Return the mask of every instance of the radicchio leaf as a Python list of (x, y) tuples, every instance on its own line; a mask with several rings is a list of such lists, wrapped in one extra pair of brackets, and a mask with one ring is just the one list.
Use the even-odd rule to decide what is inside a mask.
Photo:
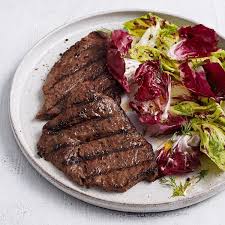
[(137, 87), (134, 89), (136, 90), (133, 98), (130, 104), (131, 108), (135, 110), (139, 117), (140, 122), (148, 125), (148, 135), (153, 136), (163, 134), (167, 134), (175, 131), (181, 127), (186, 122), (185, 118), (178, 116), (173, 116), (168, 113), (168, 111), (170, 104), (171, 84), (171, 80), (170, 76), (166, 73), (162, 72), (160, 64), (158, 60), (151, 60), (153, 61), (148, 61), (138, 67), (134, 76), (134, 82)]
[(129, 91), (129, 85), (127, 79), (124, 74), (125, 72), (125, 62), (123, 58), (122, 58), (120, 53), (117, 49), (109, 48), (107, 52), (107, 65), (108, 69), (113, 76), (121, 85), (128, 93)]
[(124, 89), (128, 92), (130, 91), (128, 81), (125, 75), (125, 62), (123, 57), (126, 55), (131, 46), (132, 40), (131, 36), (125, 31), (121, 30), (115, 30), (111, 33), (111, 37), (108, 41), (107, 50), (107, 65), (108, 69), (115, 79), (121, 84)]
[(165, 98), (165, 100), (168, 100), (168, 86), (171, 81), (169, 75), (165, 73), (162, 73), (160, 66), (160, 62), (156, 60), (151, 60), (153, 61), (147, 61), (147, 62), (140, 65), (136, 71), (134, 78), (134, 80), (138, 83), (139, 87), (137, 92), (135, 95), (135, 99), (142, 102), (144, 101), (153, 100), (161, 96), (161, 98)]
[(117, 48), (121, 55), (123, 56), (127, 54), (129, 49), (131, 48), (132, 38), (128, 33), (129, 32), (127, 32), (123, 30), (114, 30), (111, 34), (111, 40), (116, 48)]
[(170, 175), (183, 174), (185, 173), (194, 171), (200, 164), (200, 149), (199, 144), (200, 146), (200, 138), (196, 135), (190, 135), (187, 134), (183, 135), (177, 136), (175, 140), (170, 140), (165, 143), (162, 148), (157, 151), (157, 155), (156, 160), (158, 165), (159, 171), (160, 176)]
[(148, 61), (140, 65), (136, 71), (134, 77), (134, 81), (137, 85), (136, 92), (134, 95), (134, 97), (130, 103), (130, 106), (139, 114), (140, 118), (143, 116), (148, 119), (150, 124), (153, 124), (152, 120), (157, 122), (163, 112), (169, 99), (169, 93), (168, 88), (171, 81), (169, 75), (161, 71), (160, 64), (156, 59), (152, 61)]
[(221, 65), (219, 63), (211, 62), (208, 60), (206, 60), (203, 65), (195, 69), (191, 68), (191, 66), (186, 62), (180, 65), (180, 73), (182, 80), (183, 84), (191, 91), (195, 94), (199, 96), (212, 97), (216, 98), (217, 97), (225, 97), (225, 72)]
[[(159, 121), (158, 122), (154, 124), (148, 126), (147, 130), (147, 134), (150, 136), (166, 135), (169, 134), (173, 133), (178, 130), (184, 125), (187, 123), (187, 119), (185, 117), (179, 116), (174, 116), (170, 114), (169, 114), (168, 118), (164, 121), (157, 120)], [(144, 116), (139, 119), (144, 122), (145, 120)], [(149, 119), (148, 120), (149, 122)]]
[(210, 86), (206, 78), (206, 75), (204, 70), (203, 67), (200, 67), (196, 70), (192, 69), (189, 65), (188, 62), (186, 62), (180, 65), (180, 74), (183, 84), (191, 91), (195, 94), (200, 96), (211, 97), (215, 97), (215, 95), (212, 91)]
[(224, 97), (225, 95), (225, 72), (221, 65), (218, 63), (211, 62), (207, 61), (207, 63), (203, 65), (203, 67), (206, 73), (207, 80), (209, 83), (213, 91), (216, 95), (216, 96), (220, 97)]
[(217, 50), (218, 38), (216, 32), (212, 29), (208, 28), (201, 24), (195, 26), (181, 27), (179, 30), (179, 34), (181, 41), (172, 46), (168, 53), (171, 58), (177, 60), (184, 60), (189, 58), (200, 57), (204, 57), (210, 55), (210, 53), (215, 51)]

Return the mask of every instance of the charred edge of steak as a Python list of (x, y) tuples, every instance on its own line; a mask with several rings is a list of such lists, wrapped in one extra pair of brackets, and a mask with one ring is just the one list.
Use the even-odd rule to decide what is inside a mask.
[[(64, 80), (69, 76), (71, 76), (78, 72), (79, 71), (86, 68), (94, 63), (104, 60), (105, 55), (105, 51), (100, 49), (98, 52), (99, 53), (95, 55), (95, 57), (89, 59), (89, 61), (85, 62), (82, 63), (84, 64), (79, 64), (79, 62), (77, 62), (77, 64), (71, 68), (70, 69), (70, 70), (65, 73), (63, 73), (61, 77), (53, 84), (51, 88), (48, 89), (48, 91), (52, 89), (59, 83)], [(98, 46), (93, 46), (92, 49), (96, 49), (100, 47)]]
[[(102, 46), (105, 46), (106, 40), (106, 38), (97, 32), (93, 31), (95, 32), (92, 32), (88, 35), (77, 42), (73, 45), (66, 51), (63, 53), (59, 61), (57, 61), (50, 71), (51, 76), (49, 77), (47, 77), (47, 79), (43, 87), (44, 92), (51, 88), (54, 83), (57, 79), (57, 78), (55, 74), (56, 71), (62, 62), (69, 59), (69, 58), (74, 56), (74, 54), (79, 54), (84, 51), (90, 48), (94, 45), (102, 43)], [(56, 75), (59, 76), (59, 78), (61, 74)]]
[[(154, 176), (152, 177), (153, 181), (156, 178), (157, 170), (154, 164), (147, 166), (144, 170), (139, 173), (135, 173), (130, 176), (132, 177), (127, 176), (125, 184), (120, 182), (114, 181), (114, 179), (110, 177), (114, 175), (114, 171), (105, 175), (101, 175), (90, 178), (88, 180), (84, 179), (82, 179), (83, 184), (80, 184), (86, 186), (87, 188), (94, 187), (99, 187), (107, 191), (124, 192), (126, 191), (141, 181), (145, 180), (149, 182), (149, 177)], [(127, 174), (134, 172), (130, 170), (132, 170), (138, 168), (143, 168), (145, 165), (151, 163), (147, 161), (129, 168), (124, 168), (117, 171), (116, 172), (120, 174), (120, 172), (124, 178), (128, 175)], [(97, 178), (100, 177), (99, 179)]]
[[(39, 113), (36, 117), (37, 119), (46, 120), (44, 119), (49, 120), (55, 117), (63, 110), (69, 106), (67, 105), (72, 103), (67, 103), (67, 99), (71, 94), (73, 95), (79, 92), (83, 92), (87, 90), (88, 88), (91, 90), (104, 93), (106, 95), (113, 98), (117, 103), (119, 105), (121, 100), (120, 96), (121, 92), (122, 94), (122, 90), (117, 83), (112, 77), (108, 76), (108, 73), (103, 72), (103, 73), (98, 76), (93, 76), (93, 81), (89, 80), (86, 81), (77, 87), (75, 87), (66, 94), (63, 98), (58, 101), (56, 105), (54, 105), (51, 109), (46, 112), (39, 112)], [(75, 104), (79, 104), (79, 98), (78, 101), (75, 98), (74, 103)], [(98, 84), (99, 83), (102, 85), (98, 86)]]
[[(47, 123), (43, 133), (48, 138), (38, 145), (38, 149), (46, 160), (50, 161), (74, 181), (81, 185), (90, 186), (95, 186), (100, 187), (106, 190), (120, 191), (124, 191), (138, 182), (144, 180), (153, 181), (157, 174), (156, 165), (151, 147), (142, 136), (137, 133), (135, 129), (126, 116), (124, 111), (111, 99), (101, 94), (94, 94), (91, 92), (80, 98), (79, 104), (74, 104), (75, 108), (69, 108), (62, 114)], [(103, 117), (110, 115), (108, 111), (102, 113), (100, 119), (93, 122), (92, 113), (98, 113), (98, 104), (99, 100), (103, 104), (107, 104), (107, 109), (112, 113), (107, 120)], [(117, 143), (115, 138), (115, 144), (111, 145), (107, 148), (107, 138), (119, 133), (122, 137)], [(83, 121), (82, 111), (82, 103), (88, 100), (87, 112)], [(79, 141), (71, 142), (62, 142), (67, 140), (74, 131), (77, 136), (72, 137)], [(124, 175), (125, 177), (122, 183), (115, 174)], [(81, 123), (74, 123), (74, 119), (80, 121)], [(79, 132), (79, 124), (81, 124), (81, 135)], [(53, 139), (49, 141), (48, 136), (51, 137), (53, 134)], [(85, 146), (90, 149), (85, 151)], [(90, 148), (95, 146), (96, 150)], [(94, 123), (101, 120), (101, 123)], [(103, 142), (96, 142), (101, 139)], [(75, 117), (70, 117), (73, 113)], [(134, 168), (140, 168), (136, 171)], [(106, 132), (110, 130), (114, 132)], [(131, 174), (127, 174), (130, 170)], [(86, 134), (86, 127), (88, 131)], [(129, 133), (130, 136), (126, 138)], [(110, 180), (110, 178), (117, 180)], [(66, 138), (63, 138), (64, 134)]]
[[(43, 105), (41, 109), (38, 113), (36, 117), (37, 119), (41, 119), (45, 117), (47, 117), (48, 111), (49, 111), (57, 105), (61, 103), (71, 92), (76, 91), (75, 89), (84, 82), (87, 81), (93, 81), (107, 72), (106, 68), (102, 66), (102, 65), (98, 67), (98, 61), (96, 61), (96, 65), (97, 69), (93, 71), (88, 71), (88, 74), (84, 71), (91, 69), (94, 64), (92, 63), (81, 68), (83, 70), (79, 70), (74, 73), (67, 76), (58, 83), (54, 84), (58, 86), (55, 92), (54, 90), (55, 86), (51, 90), (50, 88), (49, 93), (45, 93), (44, 97), (45, 99), (44, 105)], [(73, 80), (75, 80), (73, 82), (66, 80), (68, 81), (64, 80), (70, 76), (74, 76)], [(66, 90), (60, 91), (60, 87)], [(82, 73), (79, 76), (75, 73)], [(65, 89), (64, 85), (68, 86), (69, 87)]]
[[(103, 87), (96, 90), (98, 92), (103, 92), (111, 97), (115, 99), (118, 104), (120, 103), (120, 99), (121, 89), (118, 84), (113, 78), (107, 69), (105, 62), (106, 47), (107, 37), (101, 32), (93, 32), (83, 38), (64, 53), (59, 61), (54, 65), (52, 69), (48, 75), (45, 83), (43, 87), (43, 91), (45, 96), (45, 102), (42, 108), (39, 112), (35, 118), (43, 120), (48, 120), (58, 115), (63, 109), (63, 105), (65, 100), (71, 92), (83, 82), (86, 81), (93, 81), (103, 74), (102, 73), (112, 81), (112, 87), (106, 91)], [(79, 74), (79, 82), (73, 78), (67, 78), (72, 76), (76, 77), (76, 73), (84, 69), (96, 62), (102, 62), (99, 68), (88, 71), (89, 75), (85, 75)], [(62, 90), (60, 92), (60, 85), (62, 86)], [(95, 87), (91, 87), (89, 88), (95, 89)], [(72, 62), (70, 59), (72, 56)], [(102, 63), (105, 65), (102, 67)]]
[[(42, 110), (37, 114), (36, 118), (39, 119), (43, 120), (47, 119), (48, 120), (53, 118), (56, 116), (65, 108), (66, 100), (71, 94), (72, 93), (76, 93), (80, 91), (82, 92), (85, 86), (89, 86), (90, 90), (101, 92), (108, 96), (113, 98), (117, 103), (118, 104), (120, 104), (121, 100), (120, 94), (121, 95), (123, 91), (122, 90), (118, 84), (113, 78), (109, 76), (107, 72), (103, 71), (102, 73), (97, 74), (93, 74), (92, 80), (84, 80), (85, 83), (75, 86), (67, 93), (59, 99), (55, 105), (48, 110), (42, 108)], [(88, 85), (89, 82), (94, 82), (93, 86), (92, 84)], [(99, 84), (97, 84), (99, 81), (100, 85), (101, 86), (96, 86)], [(73, 103), (76, 104), (76, 103), (77, 102)], [(87, 90), (86, 88), (85, 91)]]

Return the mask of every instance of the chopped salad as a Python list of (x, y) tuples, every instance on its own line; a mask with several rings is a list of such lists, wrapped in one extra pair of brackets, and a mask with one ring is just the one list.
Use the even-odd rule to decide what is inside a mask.
[(150, 13), (138, 18), (125, 22), (122, 29), (110, 31), (109, 35), (107, 55), (107, 65), (110, 72), (123, 88), (129, 97), (129, 104), (132, 110), (135, 112), (141, 123), (148, 127), (148, 135), (155, 136), (169, 134), (174, 135), (169, 139), (157, 150), (156, 155), (160, 176), (185, 174), (185, 173), (194, 171), (200, 167), (200, 158), (203, 153), (223, 171), (225, 171), (225, 50), (218, 48), (218, 37), (215, 31), (201, 24), (197, 25), (180, 27), (155, 15)]

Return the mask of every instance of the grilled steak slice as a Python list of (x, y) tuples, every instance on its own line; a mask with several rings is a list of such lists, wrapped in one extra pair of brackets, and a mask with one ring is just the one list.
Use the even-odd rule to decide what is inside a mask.
[(74, 98), (74, 103), (76, 100), (78, 95), (79, 96), (85, 96), (85, 92), (86, 94), (88, 89), (96, 92), (103, 93), (108, 96), (112, 98), (119, 104), (120, 104), (120, 97), (119, 93), (121, 93), (121, 89), (120, 87), (115, 80), (110, 77), (105, 76), (105, 73), (94, 80), (92, 81), (87, 81), (82, 83), (77, 87), (74, 88), (70, 91), (68, 93), (64, 98), (53, 107), (47, 111), (44, 115), (44, 119), (49, 119), (53, 118), (58, 115), (61, 111), (65, 109), (67, 104), (68, 99)]
[(50, 119), (59, 114), (66, 98), (73, 92), (87, 91), (87, 86), (89, 90), (93, 90), (97, 92), (103, 93), (111, 97), (116, 98), (118, 102), (120, 99), (121, 90), (116, 82), (108, 71), (106, 65), (106, 44), (107, 40), (104, 36), (97, 32), (92, 32), (78, 42), (65, 52), (61, 58), (53, 67), (49, 73), (43, 87), (44, 101), (42, 108), (37, 114), (36, 118), (41, 119)]
[(142, 180), (153, 181), (157, 175), (157, 168), (151, 145), (137, 132), (123, 111), (113, 99), (105, 95), (91, 92), (86, 92), (85, 96), (82, 94), (70, 95), (66, 102), (66, 109), (56, 117), (48, 122), (43, 128), (43, 132), (37, 146), (40, 156), (51, 162), (71, 179), (80, 185), (90, 187), (98, 187), (108, 191), (114, 191), (123, 192)]

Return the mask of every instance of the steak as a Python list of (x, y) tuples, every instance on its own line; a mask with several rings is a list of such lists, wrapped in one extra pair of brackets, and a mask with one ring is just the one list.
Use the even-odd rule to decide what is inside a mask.
[(115, 99), (119, 104), (120, 100), (121, 89), (108, 71), (106, 64), (106, 52), (107, 38), (99, 32), (91, 32), (90, 34), (83, 38), (64, 53), (59, 61), (55, 63), (55, 64), (49, 73), (43, 87), (44, 103), (41, 109), (38, 113), (36, 117), (38, 119), (48, 120), (56, 116), (61, 112), (62, 108), (65, 104), (64, 101), (71, 93), (92, 90), (109, 96)]
[(80, 92), (78, 94), (73, 93), (65, 100), (63, 112), (45, 124), (39, 141), (37, 147), (40, 156), (51, 162), (67, 176), (72, 180), (81, 186), (102, 188), (107, 191), (112, 191), (123, 192), (143, 180), (152, 181), (156, 179), (157, 173), (157, 167), (151, 145), (138, 133), (118, 104), (111, 98), (101, 93), (95, 93), (90, 91), (84, 93)]

